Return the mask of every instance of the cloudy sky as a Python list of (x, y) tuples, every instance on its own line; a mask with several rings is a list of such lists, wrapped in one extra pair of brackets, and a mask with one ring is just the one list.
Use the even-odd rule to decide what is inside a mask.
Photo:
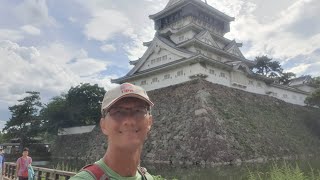
[[(151, 41), (154, 35), (153, 23), (148, 17), (164, 8), (168, 0), (41, 0), (0, 0), (0, 128), (11, 117), (7, 107), (16, 104), (18, 99), (23, 97), (25, 91), (40, 91), (43, 102), (47, 102), (51, 98), (67, 91), (71, 86), (75, 86), (82, 82), (96, 83), (107, 89), (113, 86), (110, 82), (110, 78), (115, 78), (125, 75), (130, 69), (129, 60), (135, 60), (142, 56), (145, 49), (141, 43), (145, 41)], [(209, 4), (221, 11), (236, 18), (231, 25), (231, 31), (226, 37), (243, 43), (242, 50), (247, 59), (253, 60), (255, 56), (267, 55), (281, 62), (286, 71), (290, 71), (300, 75), (308, 74), (320, 77), (320, 0), (207, 0)]]

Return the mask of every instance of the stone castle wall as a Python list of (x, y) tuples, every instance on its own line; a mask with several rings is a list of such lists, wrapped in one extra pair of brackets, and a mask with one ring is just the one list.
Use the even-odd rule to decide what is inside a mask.
[[(155, 105), (152, 111), (154, 122), (150, 135), (145, 145), (142, 158), (144, 162), (182, 164), (216, 164), (228, 162), (236, 162), (257, 159), (273, 158), (287, 156), (314, 154), (320, 152), (320, 121), (320, 109), (312, 109), (287, 103), (278, 99), (264, 95), (254, 94), (197, 79), (189, 82), (148, 92)], [(54, 147), (54, 156), (62, 158), (76, 158), (85, 160), (87, 163), (91, 163), (103, 156), (107, 146), (105, 138), (97, 125), (92, 133), (70, 136), (59, 136)]]

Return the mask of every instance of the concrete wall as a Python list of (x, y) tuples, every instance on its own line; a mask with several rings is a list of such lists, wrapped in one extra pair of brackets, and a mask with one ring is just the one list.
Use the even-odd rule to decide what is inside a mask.
[(92, 131), (94, 129), (95, 125), (91, 125), (93, 126), (83, 126), (79, 127), (65, 128), (59, 129), (58, 135), (66, 135), (79, 134), (88, 133)]

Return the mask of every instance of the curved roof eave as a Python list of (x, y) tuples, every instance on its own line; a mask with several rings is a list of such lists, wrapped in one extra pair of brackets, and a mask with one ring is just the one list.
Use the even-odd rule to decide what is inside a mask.
[(176, 46), (181, 47), (186, 46), (195, 42), (210, 48), (216, 51), (217, 52), (222, 53), (231, 57), (235, 58), (244, 62), (250, 67), (255, 65), (255, 62), (248, 60), (244, 58), (239, 57), (232, 54), (221, 49), (219, 49), (215, 47), (205, 43), (201, 41), (196, 38), (193, 38), (189, 40), (178, 45)]
[(201, 1), (199, 1), (193, 0), (187, 1), (182, 0), (178, 2), (168, 7), (167, 7), (159, 12), (155, 14), (149, 16), (150, 19), (155, 20), (161, 18), (163, 14), (167, 13), (167, 12), (171, 11), (180, 6), (185, 5), (189, 3), (195, 3), (195, 5), (201, 6), (201, 7), (206, 9), (210, 11), (213, 11), (216, 15), (220, 16), (220, 18), (224, 19), (230, 22), (235, 20), (235, 18), (233, 17), (231, 17), (220, 11), (205, 3)]
[(176, 61), (152, 68), (145, 70), (133, 75), (128, 76), (127, 74), (126, 76), (116, 79), (112, 79), (111, 82), (114, 83), (123, 83), (127, 81), (128, 80), (130, 80), (154, 73), (165, 70), (169, 69), (173, 69), (178, 66), (181, 65), (188, 63), (189, 63), (192, 61), (202, 62), (205, 61), (214, 64), (216, 64), (228, 70), (232, 70), (233, 69), (232, 66), (228, 65), (210, 58), (206, 57), (202, 55), (198, 55), (185, 59), (183, 59)]

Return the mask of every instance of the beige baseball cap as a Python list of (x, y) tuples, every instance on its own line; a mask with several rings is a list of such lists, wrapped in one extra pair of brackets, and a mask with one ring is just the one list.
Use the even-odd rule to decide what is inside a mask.
[(101, 110), (102, 114), (104, 110), (108, 110), (111, 106), (121, 99), (125, 97), (133, 97), (138, 98), (145, 101), (151, 106), (155, 105), (150, 101), (150, 100), (146, 92), (142, 87), (138, 86), (128, 83), (124, 83), (120, 85), (112, 89), (111, 89), (105, 93), (101, 108)]

